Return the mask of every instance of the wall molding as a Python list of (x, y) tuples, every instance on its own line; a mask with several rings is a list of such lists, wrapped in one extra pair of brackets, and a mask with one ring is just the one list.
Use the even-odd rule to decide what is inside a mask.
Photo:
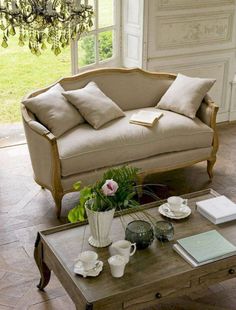
[(158, 0), (156, 4), (156, 10), (173, 10), (186, 9), (201, 8), (205, 8), (219, 6), (231, 5), (235, 4), (235, 0)]
[(231, 84), (231, 92), (230, 105), (230, 109), (229, 120), (232, 121), (236, 120), (236, 75), (235, 73), (234, 78)]
[(232, 42), (233, 20), (233, 11), (210, 14), (190, 14), (186, 16), (184, 15), (172, 17), (155, 17), (155, 24), (154, 29), (156, 29), (155, 34), (155, 50), (166, 49), (176, 49), (186, 47), (190, 48), (195, 46), (228, 43)]

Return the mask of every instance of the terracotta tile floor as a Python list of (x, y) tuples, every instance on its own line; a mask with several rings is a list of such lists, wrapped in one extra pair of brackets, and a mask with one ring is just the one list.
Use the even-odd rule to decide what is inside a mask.
[[(40, 310), (44, 309), (71, 310), (76, 308), (54, 275), (44, 293), (37, 291), (36, 286), (39, 280), (39, 275), (33, 259), (33, 247), (37, 231), (66, 222), (66, 214), (78, 199), (75, 193), (66, 196), (63, 202), (63, 217), (60, 223), (56, 218), (52, 198), (48, 191), (43, 190), (32, 180), (32, 173), (27, 146), (22, 145), (0, 149), (0, 280), (0, 310), (17, 309), (21, 310), (26, 309)], [(170, 194), (181, 194), (210, 187), (236, 201), (236, 124), (219, 126), (220, 146), (213, 182), (209, 184), (205, 162), (191, 167), (148, 177), (145, 182), (154, 182), (166, 184)], [(177, 299), (171, 299), (161, 305), (151, 309), (182, 309), (187, 310), (216, 309), (236, 309), (236, 280), (233, 279), (191, 294)]]

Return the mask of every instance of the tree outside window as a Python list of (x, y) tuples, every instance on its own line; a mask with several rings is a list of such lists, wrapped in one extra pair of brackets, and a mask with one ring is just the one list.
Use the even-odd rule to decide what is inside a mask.
[(93, 29), (86, 35), (81, 38), (78, 43), (78, 60), (79, 68), (91, 65), (95, 66), (101, 63), (107, 62), (112, 59), (115, 55), (115, 38), (117, 27), (114, 16), (115, 16), (116, 4), (116, 0), (92, 0), (88, 2), (94, 6), (95, 13)]

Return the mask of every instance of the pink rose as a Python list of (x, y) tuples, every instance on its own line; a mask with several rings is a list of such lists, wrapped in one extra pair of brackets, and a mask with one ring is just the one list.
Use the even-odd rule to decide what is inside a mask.
[(119, 186), (118, 186), (117, 182), (116, 182), (112, 179), (108, 180), (106, 180), (106, 181), (102, 187), (102, 191), (105, 196), (114, 196)]

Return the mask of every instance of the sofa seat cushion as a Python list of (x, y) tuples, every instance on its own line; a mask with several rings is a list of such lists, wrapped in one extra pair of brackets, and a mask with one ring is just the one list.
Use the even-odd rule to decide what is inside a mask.
[[(93, 129), (89, 124), (82, 124), (70, 130), (58, 139), (58, 146), (62, 175), (64, 177), (83, 172), (124, 163), (157, 155), (170, 152), (175, 152), (200, 148), (211, 147), (213, 135), (213, 130), (202, 122), (198, 118), (192, 119), (185, 116), (169, 111), (159, 110), (165, 115), (152, 127), (146, 127), (129, 123), (130, 116), (140, 110), (134, 110), (126, 111), (126, 116), (122, 118), (112, 121), (98, 130)], [(157, 111), (155, 108), (146, 108), (146, 110)]]

